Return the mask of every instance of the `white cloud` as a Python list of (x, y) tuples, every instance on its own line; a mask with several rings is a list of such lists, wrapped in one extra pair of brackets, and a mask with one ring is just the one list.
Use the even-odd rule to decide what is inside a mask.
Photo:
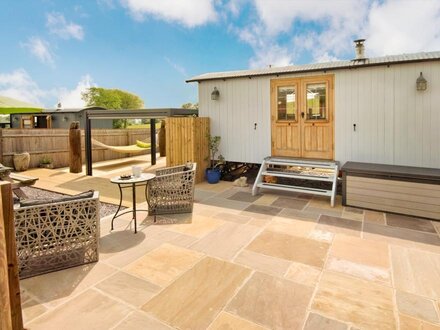
[(240, 11), (244, 4), (245, 0), (229, 0), (225, 5), (227, 10), (234, 16), (236, 17), (239, 15)]
[(81, 107), (85, 105), (81, 98), (81, 92), (85, 91), (88, 88), (96, 85), (90, 75), (87, 74), (81, 78), (76, 87), (71, 90), (64, 87), (59, 87), (48, 89), (41, 89), (25, 69), (18, 69), (8, 73), (0, 73), (0, 95), (10, 97), (44, 107), (53, 107), (59, 100), (65, 108)]
[(369, 20), (366, 32), (367, 41), (366, 46), (367, 52), (371, 55), (387, 55), (412, 52), (440, 50), (440, 1), (436, 0), (414, 1), (400, 1), (392, 0), (381, 3), (374, 3), (369, 14)]
[(37, 105), (42, 106), (44, 98), (48, 96), (49, 92), (42, 90), (24, 69), (18, 69), (10, 73), (0, 73), (0, 95), (6, 96), (31, 103)]
[(72, 22), (68, 22), (62, 14), (57, 12), (53, 12), (46, 15), (46, 25), (50, 32), (51, 33), (56, 35), (63, 39), (69, 39), (73, 38), (79, 40), (83, 40), (84, 36), (84, 31), (82, 26)]
[[(344, 0), (333, 1), (311, 0), (306, 1), (266, 0), (252, 0), (251, 4), (254, 12), (245, 23), (234, 22), (235, 26), (229, 29), (253, 49), (254, 54), (249, 61), (249, 67), (265, 67), (269, 64), (283, 65), (292, 63), (302, 55), (307, 55), (317, 62), (334, 61), (340, 59), (350, 59), (354, 57), (353, 39), (367, 37), (366, 48), (367, 56), (375, 56), (413, 52), (440, 50), (440, 0), (410, 1), (392, 0), (376, 1), (362, 0), (358, 1)], [(237, 16), (240, 7), (235, 5), (234, 0), (226, 4), (227, 8), (233, 7), (232, 16)], [(239, 23), (243, 27), (237, 27)]]
[(43, 39), (38, 37), (30, 37), (27, 42), (21, 44), (22, 46), (30, 51), (32, 55), (36, 56), (40, 61), (51, 66), (54, 66), (54, 57), (53, 53), (50, 48), (49, 43)]
[(83, 92), (85, 92), (88, 88), (96, 86), (93, 81), (90, 75), (84, 75), (73, 90), (68, 90), (64, 88), (60, 89), (58, 93), (58, 99), (61, 103), (64, 108), (81, 108), (86, 106), (85, 102), (81, 98)]
[(366, 0), (356, 1), (349, 0), (327, 1), (318, 0), (298, 1), (272, 0), (271, 1), (263, 0), (253, 0), (260, 19), (265, 26), (269, 34), (275, 34), (288, 31), (294, 21), (325, 23), (330, 23), (330, 25), (335, 27), (344, 22), (345, 28), (352, 28), (360, 23), (357, 22), (361, 12), (365, 9)]
[(290, 54), (287, 48), (280, 45), (273, 41), (271, 37), (265, 34), (264, 28), (257, 24), (241, 29), (230, 28), (237, 34), (240, 39), (250, 45), (254, 52), (254, 56), (249, 61), (249, 68), (261, 68), (270, 66), (284, 66), (292, 64), (292, 54)]
[[(368, 4), (367, 0), (357, 1), (346, 0), (332, 1), (323, 1), (319, 0), (299, 1), (271, 0), (273, 1), (254, 0), (254, 4), (257, 14), (257, 22), (253, 24), (258, 28), (253, 31), (253, 38), (259, 40), (249, 43), (254, 48), (255, 56), (250, 61), (251, 67), (260, 62), (261, 54), (269, 53), (280, 59), (279, 62), (292, 62), (303, 53), (310, 54), (315, 61), (324, 61), (333, 60), (351, 50), (351, 43), (361, 29), (366, 19)], [(277, 42), (279, 35), (289, 40), (283, 43)], [(275, 49), (267, 50), (268, 46)]]
[(133, 17), (138, 20), (143, 20), (145, 17), (150, 15), (156, 18), (171, 22), (176, 22), (190, 28), (203, 25), (207, 23), (215, 21), (217, 18), (217, 14), (215, 9), (213, 0), (129, 0), (121, 0), (122, 4), (128, 9)]

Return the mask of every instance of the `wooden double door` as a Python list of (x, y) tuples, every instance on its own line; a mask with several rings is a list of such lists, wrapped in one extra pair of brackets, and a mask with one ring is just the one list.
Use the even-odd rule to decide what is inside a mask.
[(271, 122), (272, 156), (282, 156), (319, 159), (333, 159), (334, 155), (333, 112), (333, 75), (322, 75), (299, 78), (275, 79), (271, 81)]

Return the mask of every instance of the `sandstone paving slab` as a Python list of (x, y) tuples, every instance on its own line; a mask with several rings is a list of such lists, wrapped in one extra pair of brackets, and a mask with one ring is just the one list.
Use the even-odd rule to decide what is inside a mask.
[(386, 213), (386, 221), (387, 225), (395, 227), (405, 228), (420, 231), (432, 233), (437, 233), (431, 221), (430, 220), (409, 216), (394, 214)]
[(243, 250), (234, 260), (234, 262), (262, 272), (264, 272), (274, 276), (283, 277), (286, 273), (290, 266), (292, 262), (286, 260), (258, 253), (253, 252), (248, 250)]
[(326, 256), (330, 244), (314, 240), (303, 237), (294, 236), (265, 230), (245, 249), (255, 252), (279, 258), (302, 263), (317, 267), (322, 269)]
[(394, 315), (393, 291), (392, 288), (373, 282), (360, 279), (338, 273), (325, 271), (320, 280), (316, 294), (312, 303), (312, 310), (318, 313), (344, 322), (351, 323), (362, 329), (396, 329), (396, 323)]
[(197, 263), (203, 256), (203, 254), (183, 248), (168, 244), (163, 244), (124, 268), (125, 272), (146, 280), (158, 286), (165, 287), (173, 281), (180, 275)]
[(439, 323), (439, 318), (433, 301), (420, 296), (405, 292), (401, 291), (396, 291), (396, 297), (397, 305), (399, 312), (422, 320), (434, 323)]
[(256, 272), (248, 282), (242, 287), (238, 293), (228, 305), (226, 310), (258, 324), (261, 324), (271, 329), (296, 329), (301, 328), (306, 316), (306, 311), (313, 292), (312, 288), (287, 280)]
[(235, 315), (225, 312), (221, 312), (215, 320), (210, 326), (207, 330), (222, 330), (229, 329), (252, 330), (263, 330), (268, 328), (263, 327), (248, 320), (246, 320)]
[(148, 301), (152, 297), (162, 289), (160, 287), (149, 282), (138, 278), (124, 272), (118, 272), (98, 284), (95, 287), (107, 294), (122, 300), (136, 307), (139, 307)]
[(226, 261), (222, 261), (211, 257), (206, 257), (199, 262), (193, 267), (144, 305), (141, 309), (157, 318), (174, 327), (189, 329), (206, 329), (220, 312), (251, 273), (250, 269)]
[(391, 246), (391, 257), (393, 268), (393, 274), (394, 284), (397, 289), (407, 292), (437, 300), (440, 300), (440, 282), (438, 279), (440, 272), (440, 255), (408, 248), (397, 246)]
[(295, 262), (291, 264), (285, 276), (287, 279), (292, 280), (298, 283), (309, 286), (314, 287), (317, 283), (321, 274), (321, 269), (300, 263), (295, 263)]
[(113, 329), (118, 330), (130, 330), (139, 329), (170, 330), (175, 329), (167, 325), (156, 320), (142, 312), (138, 311), (135, 311), (130, 314), (119, 324)]
[(94, 263), (54, 272), (39, 276), (33, 277), (20, 281), (20, 285), (23, 290), (29, 293), (40, 301), (52, 307), (56, 306), (62, 303), (71, 296), (75, 295), (92, 286), (109, 276), (118, 271), (115, 268), (101, 263)]
[(252, 241), (252, 240), (261, 229), (258, 227), (246, 224), (244, 225), (227, 222), (197, 242), (190, 246), (190, 249), (198, 251), (208, 255), (227, 260), (231, 260), (238, 252)]
[(304, 330), (344, 330), (348, 329), (348, 328), (347, 324), (340, 322), (336, 320), (330, 319), (321, 315), (314, 313), (310, 313), (308, 317), (305, 325)]
[(89, 289), (62, 305), (50, 311), (26, 325), (29, 329), (36, 330), (57, 330), (61, 328), (69, 330), (84, 329), (90, 329), (92, 324), (94, 329), (101, 330), (107, 330), (118, 324), (131, 310), (128, 306), (110, 298), (98, 292), (93, 289)]

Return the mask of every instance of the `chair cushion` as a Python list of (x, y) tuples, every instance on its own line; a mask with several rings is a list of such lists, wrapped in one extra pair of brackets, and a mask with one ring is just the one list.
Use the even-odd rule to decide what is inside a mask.
[(151, 144), (149, 143), (138, 140), (136, 140), (136, 145), (141, 148), (150, 148), (151, 146)]
[(94, 193), (94, 190), (88, 190), (90, 191), (83, 192), (75, 195), (69, 196), (64, 196), (52, 199), (32, 199), (24, 200), (20, 201), (20, 207), (23, 207), (41, 205), (55, 203), (63, 202), (67, 201), (71, 201), (93, 197)]

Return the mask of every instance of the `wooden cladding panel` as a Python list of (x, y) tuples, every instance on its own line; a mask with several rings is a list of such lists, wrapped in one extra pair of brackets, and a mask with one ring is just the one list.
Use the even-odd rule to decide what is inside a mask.
[(196, 183), (201, 182), (204, 180), (205, 169), (209, 166), (209, 153), (207, 135), (210, 131), (210, 127), (209, 118), (196, 117), (171, 117), (165, 119), (166, 123), (166, 158), (168, 167), (184, 164), (187, 162), (193, 162), (197, 163)]
[(359, 177), (347, 175), (346, 180), (346, 204), (350, 206), (356, 206), (365, 208), (404, 214), (435, 219), (440, 220), (440, 185), (415, 182), (390, 180), (374, 178)]

